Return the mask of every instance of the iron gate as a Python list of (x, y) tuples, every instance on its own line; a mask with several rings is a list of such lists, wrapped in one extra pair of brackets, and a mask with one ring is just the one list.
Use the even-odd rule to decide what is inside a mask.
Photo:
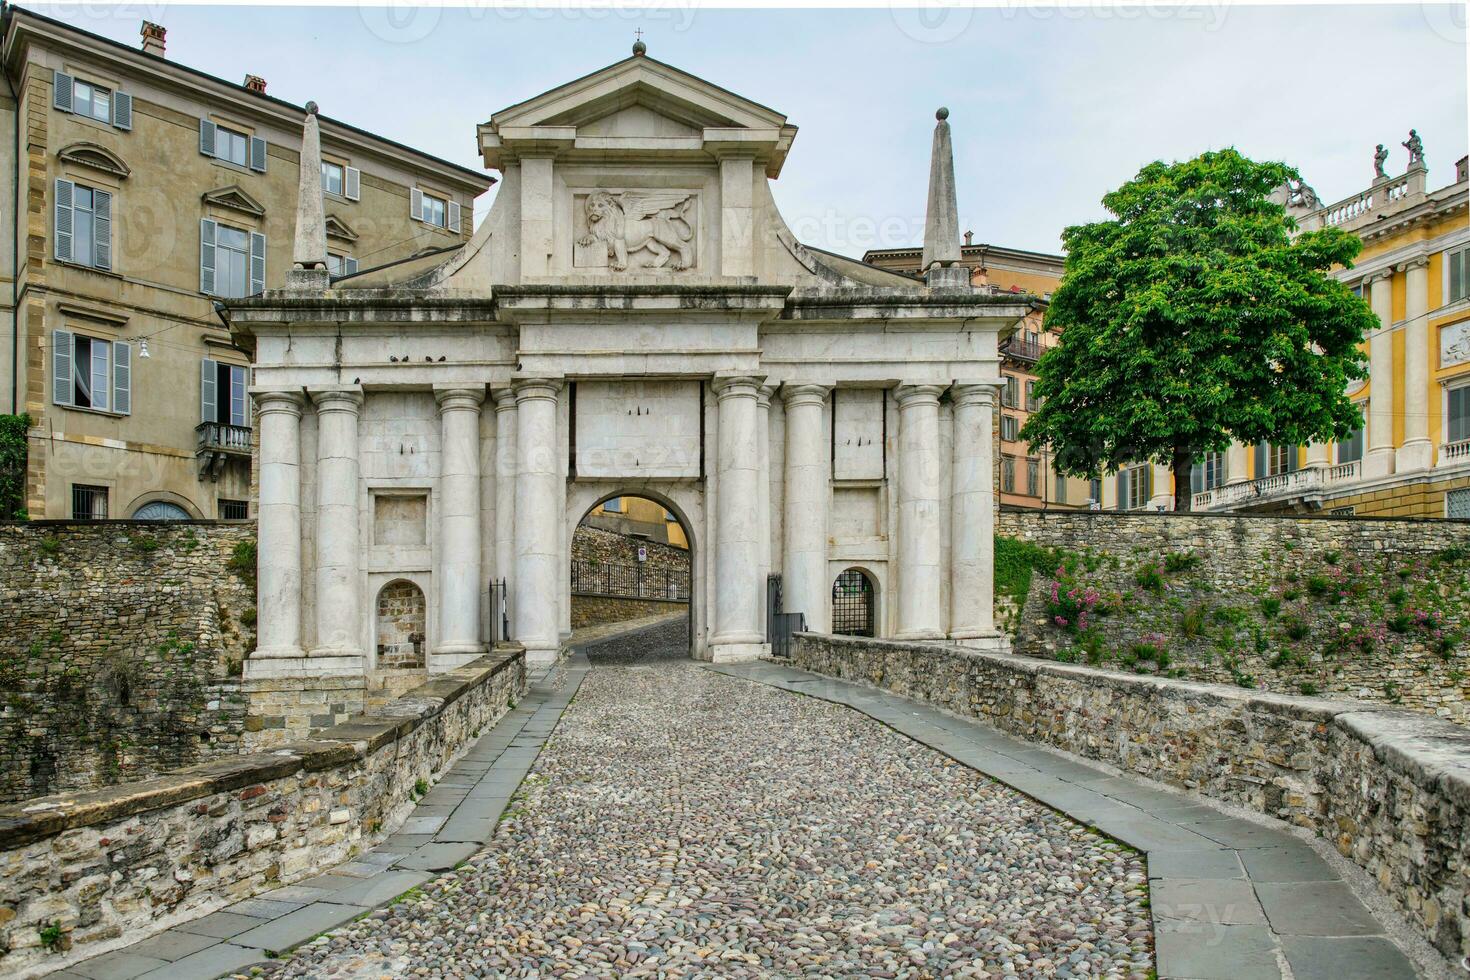
[(789, 658), (791, 654), (791, 645), (792, 637), (795, 632), (803, 632), (807, 629), (803, 612), (786, 613), (782, 609), (782, 594), (781, 575), (772, 573), (767, 580), (767, 639), (771, 646), (771, 652), (774, 657)]
[(832, 633), (839, 634), (870, 637), (874, 636), (874, 615), (873, 586), (867, 575), (853, 567), (842, 572), (834, 582), (832, 592)]
[(506, 580), (503, 578), (498, 580), (492, 580), (490, 584), (490, 626), (492, 644), (510, 641), (510, 625), (507, 586)]

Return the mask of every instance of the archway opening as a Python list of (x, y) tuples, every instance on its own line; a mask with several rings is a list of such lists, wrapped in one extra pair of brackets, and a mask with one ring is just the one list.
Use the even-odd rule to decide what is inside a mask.
[(832, 633), (837, 634), (870, 637), (875, 636), (876, 616), (875, 588), (872, 580), (864, 570), (857, 568), (848, 568), (839, 574), (834, 582), (832, 592)]
[(651, 629), (617, 652), (618, 659), (664, 658), (689, 654), (692, 628), (693, 544), (691, 533), (668, 503), (645, 496), (619, 493), (606, 496), (592, 505), (575, 528), (570, 545), (570, 614), (573, 640), (623, 633), (630, 627), (647, 624)]
[(385, 584), (378, 594), (375, 613), (377, 666), (381, 669), (423, 669), (426, 665), (425, 652), (427, 632), (426, 600), (423, 592), (414, 582), (400, 579)]

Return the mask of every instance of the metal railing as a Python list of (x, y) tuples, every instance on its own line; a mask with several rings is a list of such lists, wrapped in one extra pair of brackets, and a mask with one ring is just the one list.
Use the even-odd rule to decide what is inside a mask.
[(641, 564), (632, 565), (606, 562), (576, 560), (571, 563), (571, 591), (577, 594), (627, 598), (640, 598), (682, 601), (689, 600), (688, 572), (666, 569), (650, 569)]
[(771, 652), (773, 657), (790, 658), (792, 639), (795, 632), (806, 632), (806, 623), (803, 612), (788, 613), (778, 612), (771, 615)]
[(1045, 349), (1039, 341), (1013, 337), (1002, 346), (1001, 353), (1004, 357), (1008, 357), (1018, 360), (1033, 362), (1039, 360)]
[(252, 429), (248, 426), (242, 426), (213, 422), (201, 422), (196, 428), (199, 451), (218, 451), (249, 454), (251, 450)]
[(507, 579), (502, 578), (491, 582), (489, 592), (490, 630), (492, 643), (507, 642), (511, 639)]

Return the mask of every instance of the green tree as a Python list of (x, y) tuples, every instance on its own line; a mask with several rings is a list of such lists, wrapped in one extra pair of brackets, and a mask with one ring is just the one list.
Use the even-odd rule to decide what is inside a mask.
[(1348, 382), (1366, 376), (1359, 345), (1377, 322), (1366, 303), (1327, 273), (1336, 266), (1350, 266), (1362, 246), (1357, 237), (1332, 227), (1290, 238), (1296, 227), (1272, 192), (1300, 176), (1284, 163), (1252, 161), (1230, 148), (1184, 162), (1148, 164), (1134, 179), (1102, 198), (1112, 219), (1067, 228), (1064, 234), (1067, 256), (1064, 275), (1047, 312), (1047, 325), (1061, 329), (1060, 342), (1039, 360), (1037, 394), (1044, 400), (1019, 433), (1031, 446), (1048, 448), (1059, 472), (1089, 478), (1146, 460), (1169, 465), (1175, 476), (1175, 509), (1189, 509), (1191, 466), (1203, 452), (1224, 450), (1232, 440), (1291, 444), (1349, 436), (1361, 423), (1360, 413), (1345, 395)]

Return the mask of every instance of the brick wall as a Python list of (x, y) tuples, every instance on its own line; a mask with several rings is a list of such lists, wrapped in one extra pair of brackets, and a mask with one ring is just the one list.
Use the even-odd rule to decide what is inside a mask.
[[(1340, 696), (1415, 709), (1470, 723), (1470, 522), (1437, 520), (1380, 520), (1188, 514), (1029, 511), (1001, 513), (996, 532), (1072, 555), (1075, 571), (1060, 582), (1036, 572), (1015, 629), (1014, 648), (1017, 653), (1292, 694)], [(1093, 591), (1098, 601), (1083, 630), (1077, 622), (1057, 623), (1052, 587)]]
[(109, 785), (238, 752), (245, 710), (239, 677), (243, 660), (254, 645), (254, 550), (242, 567), (232, 567), (236, 548), (254, 548), (254, 525), (195, 522), (40, 522), (0, 524), (0, 800), (17, 800), (59, 791)]

